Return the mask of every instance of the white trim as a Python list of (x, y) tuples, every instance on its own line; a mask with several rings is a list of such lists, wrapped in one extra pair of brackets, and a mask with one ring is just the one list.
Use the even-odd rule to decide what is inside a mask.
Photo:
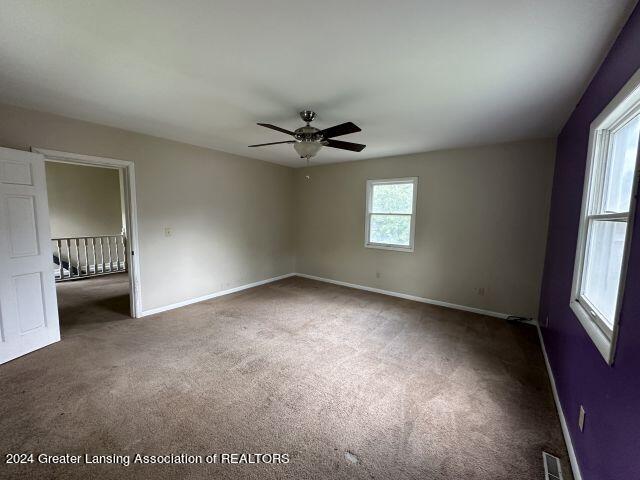
[(560, 422), (563, 435), (569, 457), (571, 467), (573, 474), (574, 480), (582, 480), (582, 477), (570, 434), (562, 406), (559, 399), (555, 379), (549, 361), (540, 327), (537, 324), (537, 330), (549, 379), (551, 386), (554, 400)]
[(300, 273), (295, 273), (293, 275), (314, 280), (357, 289), (381, 294), (405, 299), (454, 309), (505, 319), (511, 315), (509, 314), (491, 311), (437, 300), (430, 299), (423, 297), (391, 291), (336, 280)]
[(126, 228), (128, 244), (127, 255), (131, 299), (131, 317), (136, 318), (141, 316), (142, 307), (140, 276), (140, 251), (138, 237), (138, 220), (135, 181), (135, 170), (134, 163), (130, 161), (72, 153), (36, 147), (32, 147), (32, 151), (44, 155), (47, 161), (117, 169), (121, 175), (123, 188), (122, 192), (124, 196), (124, 208), (126, 212), (127, 222)]
[(31, 151), (44, 154), (47, 160), (53, 160), (62, 163), (81, 164), (117, 168), (126, 168), (134, 163), (130, 161), (110, 158), (65, 152), (37, 147), (33, 147)]
[[(588, 150), (579, 227), (574, 265), (571, 294), (569, 301), (570, 307), (608, 365), (613, 365), (619, 326), (619, 318), (624, 292), (635, 212), (640, 171), (637, 157), (632, 188), (629, 211), (624, 213), (602, 215), (594, 201), (601, 198), (601, 191), (606, 172), (600, 170), (605, 166), (610, 146), (610, 136), (632, 118), (640, 113), (640, 69), (638, 69), (625, 85), (596, 118), (590, 123)], [(619, 282), (615, 313), (612, 320), (613, 328), (609, 328), (596, 309), (589, 308), (579, 302), (588, 303), (581, 293), (581, 284), (583, 279), (584, 259), (586, 253), (590, 219), (604, 216), (625, 219), (627, 224), (625, 238), (625, 243)]]
[(248, 284), (243, 285), (229, 289), (208, 294), (198, 297), (167, 305), (142, 311), (139, 317), (144, 317), (152, 315), (182, 307), (234, 293), (266, 284), (294, 276), (297, 275), (294, 273), (287, 274), (262, 280)]
[(142, 311), (139, 317), (143, 317), (182, 307), (223, 296), (295, 276), (366, 291), (444, 307), (505, 319), (510, 316), (509, 314), (497, 312), (440, 301), (412, 295), (369, 287), (301, 273), (291, 273), (258, 281), (229, 289), (208, 294), (202, 296), (163, 306)]
[[(407, 252), (413, 252), (415, 244), (415, 234), (418, 184), (418, 177), (403, 177), (405, 178), (385, 179), (367, 179), (366, 184), (365, 215), (365, 238), (364, 247), (369, 248)], [(374, 185), (395, 184), (403, 184), (401, 183), (412, 184), (413, 186), (412, 210), (411, 214), (388, 214), (391, 215), (411, 216), (410, 233), (410, 244), (407, 246), (401, 245), (373, 243), (369, 241), (370, 219), (371, 215), (374, 215), (378, 212), (370, 212), (372, 196), (372, 188)], [(377, 214), (383, 215), (382, 212)]]
[(365, 243), (364, 247), (368, 248), (386, 250), (405, 252), (409, 253), (414, 252), (414, 248), (409, 247), (405, 247), (398, 245), (383, 244), (371, 243)]
[(580, 303), (579, 301), (572, 299), (570, 302), (570, 308), (578, 319), (596, 347), (608, 364), (612, 364), (613, 358), (613, 342), (601, 329), (590, 315)]

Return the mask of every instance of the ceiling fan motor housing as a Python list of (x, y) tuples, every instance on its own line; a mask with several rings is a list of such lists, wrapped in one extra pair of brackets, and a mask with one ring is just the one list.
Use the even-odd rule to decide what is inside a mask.
[(321, 131), (318, 129), (309, 125), (316, 115), (314, 111), (306, 110), (300, 113), (300, 117), (307, 123), (307, 125), (299, 128), (294, 131), (294, 136), (296, 143), (294, 144), (294, 148), (300, 157), (308, 160), (312, 157), (315, 156), (325, 143)]
[(294, 131), (294, 138), (298, 141), (320, 142), (323, 138), (320, 130), (314, 127), (308, 125), (299, 128)]
[[(306, 122), (306, 126), (300, 127), (294, 131), (294, 137), (297, 142), (308, 143), (315, 143), (320, 144), (316, 147), (305, 147), (296, 149), (303, 158), (315, 155), (319, 149), (323, 144), (323, 136), (320, 130), (309, 125), (316, 117), (316, 113), (311, 110), (304, 110), (299, 113), (302, 120)], [(309, 155), (307, 152), (313, 150), (313, 154)]]

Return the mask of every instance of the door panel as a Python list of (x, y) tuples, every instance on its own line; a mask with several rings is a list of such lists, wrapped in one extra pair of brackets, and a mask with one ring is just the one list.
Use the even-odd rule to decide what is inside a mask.
[(36, 222), (35, 215), (35, 205), (33, 196), (27, 196), (7, 195), (5, 199), (8, 218), (10, 246), (10, 256), (13, 258), (21, 256), (29, 256), (38, 255), (38, 243)]
[(13, 278), (14, 290), (17, 302), (18, 320), (21, 335), (45, 326), (45, 315), (43, 291), (42, 275), (38, 272), (29, 274), (16, 276)]
[(43, 156), (39, 154), (0, 148), (0, 347), (0, 364), (57, 341), (60, 337), (50, 237), (49, 218)]
[(32, 181), (31, 166), (32, 165), (23, 163), (11, 161), (3, 161), (0, 170), (1, 173), (0, 178), (2, 183), (9, 184), (29, 185), (33, 185)]

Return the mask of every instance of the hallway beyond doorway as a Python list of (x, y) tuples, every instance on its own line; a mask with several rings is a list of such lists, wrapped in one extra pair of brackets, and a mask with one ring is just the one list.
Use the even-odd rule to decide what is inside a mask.
[(130, 319), (129, 281), (127, 273), (118, 273), (79, 280), (69, 281), (56, 284), (60, 323), (60, 327), (63, 334), (68, 334), (73, 332), (74, 327), (91, 324), (99, 324), (127, 319)]

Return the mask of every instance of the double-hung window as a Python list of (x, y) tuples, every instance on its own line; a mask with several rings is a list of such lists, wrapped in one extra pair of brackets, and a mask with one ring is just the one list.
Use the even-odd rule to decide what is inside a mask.
[(640, 71), (591, 124), (589, 150), (572, 290), (571, 307), (600, 352), (608, 363), (612, 364), (617, 332), (617, 325), (627, 263), (628, 249), (637, 186), (638, 154), (640, 135)]
[(365, 247), (413, 252), (414, 248), (415, 220), (418, 177), (397, 179), (373, 180), (367, 180), (366, 206), (365, 241)]

